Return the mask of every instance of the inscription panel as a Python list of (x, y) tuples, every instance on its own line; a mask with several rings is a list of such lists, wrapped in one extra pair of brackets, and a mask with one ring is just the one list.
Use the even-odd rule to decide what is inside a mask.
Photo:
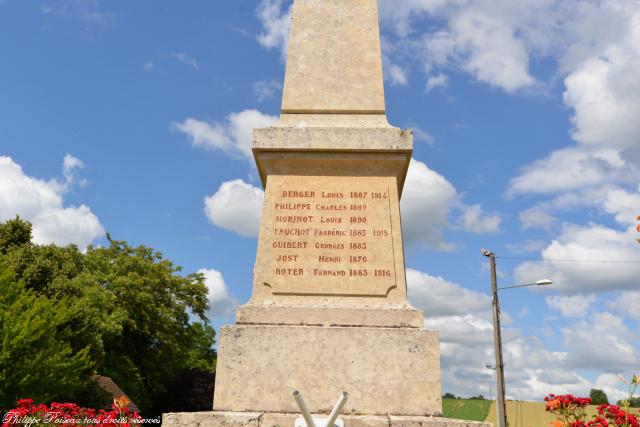
[(270, 175), (265, 198), (255, 274), (256, 283), (270, 287), (273, 294), (298, 294), (369, 295), (384, 296), (397, 284), (394, 246), (394, 226), (391, 213), (392, 206), (397, 207), (396, 184), (394, 178), (364, 177), (318, 177), (278, 176)]

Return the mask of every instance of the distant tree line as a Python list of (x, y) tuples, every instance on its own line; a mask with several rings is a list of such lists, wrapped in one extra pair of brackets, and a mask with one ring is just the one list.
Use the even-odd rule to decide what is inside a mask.
[[(599, 389), (591, 389), (589, 395), (592, 400), (592, 404), (595, 405), (609, 404), (608, 398), (606, 394), (603, 390)], [(640, 397), (633, 397), (630, 401), (630, 407), (635, 408), (640, 408)], [(443, 399), (461, 399), (463, 398), (448, 392), (443, 395)], [(476, 400), (484, 400), (485, 398), (482, 394), (478, 394), (480, 395), (470, 397), (465, 399)], [(623, 401), (619, 400), (616, 404), (619, 406), (623, 406)]]
[(216, 355), (214, 350), (215, 334), (205, 315), (207, 308), (207, 289), (202, 274), (180, 275), (181, 269), (149, 247), (130, 245), (107, 236), (109, 244), (104, 247), (90, 247), (83, 253), (75, 246), (38, 245), (31, 242), (31, 224), (19, 218), (0, 223), (0, 411), (12, 408), (18, 398), (30, 397), (38, 402), (71, 401), (87, 406), (105, 405), (105, 397), (90, 379), (94, 373), (111, 377), (140, 408), (145, 416), (154, 416), (167, 411), (211, 409)]
[(481, 394), (480, 394), (476, 396), (472, 396), (468, 398), (463, 398), (455, 395), (451, 393), (448, 392), (443, 395), (443, 399), (460, 399), (479, 400), (486, 400), (486, 398)]

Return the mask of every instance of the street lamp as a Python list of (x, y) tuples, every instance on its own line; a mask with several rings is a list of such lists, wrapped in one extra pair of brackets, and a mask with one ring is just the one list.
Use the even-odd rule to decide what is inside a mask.
[[(489, 385), (490, 397), (489, 401), (493, 400), (492, 389), (492, 384), (490, 381)], [(496, 369), (496, 367), (492, 365), (487, 363), (485, 366), (486, 368), (495, 371)], [(497, 416), (498, 418), (498, 415)]]
[(498, 290), (517, 288), (531, 286), (543, 286), (552, 284), (552, 281), (548, 279), (539, 280), (534, 283), (497, 288), (497, 280), (495, 254), (491, 251), (483, 248), (481, 251), (483, 255), (489, 258), (490, 263), (492, 294), (493, 316), (494, 342), (496, 362), (497, 396), (496, 409), (497, 427), (507, 427), (507, 419), (504, 380), (504, 367), (502, 353), (502, 346), (500, 320), (500, 311), (498, 294)]

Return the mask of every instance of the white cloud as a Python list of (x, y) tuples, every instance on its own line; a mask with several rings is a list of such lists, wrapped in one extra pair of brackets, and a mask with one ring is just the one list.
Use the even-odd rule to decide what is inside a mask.
[(560, 312), (566, 317), (583, 317), (587, 315), (590, 308), (595, 301), (595, 296), (591, 295), (574, 295), (572, 296), (556, 296), (546, 297), (545, 300), (549, 307)]
[(602, 390), (606, 393), (610, 404), (612, 404), (620, 400), (628, 398), (628, 394), (624, 391), (620, 390), (621, 382), (617, 374), (610, 373), (606, 373), (598, 376), (595, 382), (594, 388)]
[(530, 165), (525, 167), (520, 175), (512, 179), (507, 194), (511, 196), (521, 194), (552, 194), (623, 181), (627, 181), (631, 172), (627, 166), (626, 162), (618, 150), (607, 148), (592, 150), (584, 149), (580, 147), (571, 147), (552, 152), (547, 158), (535, 161)]
[(114, 19), (114, 15), (110, 13), (100, 10), (100, 4), (99, 0), (46, 0), (41, 5), (41, 10), (44, 14), (76, 19), (84, 23), (104, 26), (112, 23)]
[(502, 220), (500, 216), (495, 214), (487, 214), (479, 204), (464, 207), (462, 215), (462, 225), (464, 229), (470, 232), (479, 234), (486, 233), (491, 233), (499, 231), (501, 222)]
[(225, 282), (222, 273), (214, 269), (201, 269), (197, 272), (204, 275), (205, 279), (205, 283), (208, 289), (208, 299), (210, 307), (208, 313), (209, 319), (227, 319), (234, 316), (238, 302), (234, 296), (229, 292), (228, 287)]
[(606, 196), (604, 199), (603, 207), (606, 212), (614, 216), (615, 220), (620, 224), (625, 225), (633, 225), (637, 223), (636, 219), (640, 213), (640, 187), (638, 192), (632, 193), (620, 188), (613, 188), (607, 192)]
[(222, 183), (217, 192), (211, 196), (207, 196), (204, 200), (205, 205), (204, 210), (205, 214), (211, 223), (224, 229), (232, 231), (242, 236), (249, 237), (255, 237), (258, 235), (262, 205), (264, 197), (263, 190), (253, 186), (239, 179)]
[(397, 86), (395, 85), (403, 86), (407, 86), (408, 80), (406, 72), (403, 68), (396, 64), (390, 64), (385, 67), (386, 74), (387, 80), (391, 86)]
[(252, 129), (271, 126), (277, 121), (277, 117), (264, 114), (256, 110), (251, 109), (227, 115), (225, 123), (210, 123), (192, 118), (188, 118), (181, 123), (175, 122), (171, 124), (171, 130), (182, 132), (187, 135), (191, 144), (196, 147), (222, 151), (228, 154), (239, 154), (252, 160)]
[(444, 241), (443, 230), (447, 223), (448, 215), (457, 196), (455, 188), (442, 176), (429, 168), (422, 162), (412, 159), (409, 168), (401, 201), (401, 206), (403, 233), (405, 244), (410, 245), (415, 243), (441, 250), (452, 250), (452, 245)]
[(536, 205), (519, 213), (519, 219), (521, 223), (521, 227), (525, 230), (532, 228), (549, 229), (557, 220), (556, 218), (548, 213), (542, 205)]
[(437, 88), (443, 88), (447, 86), (449, 82), (449, 79), (447, 75), (440, 73), (437, 75), (428, 77), (426, 84), (426, 92), (429, 92)]
[[(397, 43), (408, 48), (398, 54), (416, 59), (429, 78), (434, 67), (443, 68), (462, 69), (481, 81), (510, 92), (534, 86), (537, 82), (529, 71), (530, 49), (540, 49), (547, 46), (552, 38), (546, 33), (552, 23), (534, 18), (544, 13), (548, 15), (548, 1), (522, 1), (516, 3), (505, 1), (440, 0), (436, 1), (414, 0), (399, 2), (391, 0), (380, 0), (380, 15), (384, 26), (391, 27), (398, 39)], [(434, 18), (440, 24), (430, 27), (430, 31), (416, 36), (411, 22), (427, 16)], [(446, 81), (441, 75), (433, 77), (429, 89), (443, 85)]]
[(0, 221), (5, 221), (18, 215), (32, 223), (33, 227), (33, 242), (43, 244), (55, 243), (59, 245), (76, 244), (82, 250), (96, 239), (104, 235), (104, 230), (98, 219), (86, 205), (64, 207), (63, 195), (68, 190), (74, 179), (74, 170), (83, 164), (80, 160), (68, 154), (65, 158), (63, 166), (64, 182), (56, 180), (45, 181), (25, 174), (21, 167), (9, 157), (0, 156)]
[(429, 145), (431, 145), (435, 144), (436, 140), (434, 136), (429, 133), (428, 132), (421, 129), (414, 124), (415, 125), (411, 125), (411, 127), (414, 137), (414, 141), (421, 141), (425, 142)]
[(178, 53), (172, 53), (171, 52), (170, 57), (175, 59), (180, 62), (192, 67), (198, 71), (199, 67), (196, 59), (193, 57), (181, 52), (176, 52)]
[(575, 368), (597, 369), (612, 373), (636, 368), (640, 362), (638, 349), (631, 344), (634, 340), (634, 335), (625, 324), (622, 318), (606, 312), (600, 312), (595, 314), (589, 319), (578, 322), (563, 329), (564, 343), (570, 350), (567, 362)]
[(74, 182), (75, 178), (75, 174), (76, 170), (84, 167), (84, 163), (79, 159), (70, 154), (66, 154), (63, 160), (63, 175), (65, 178), (67, 184), (70, 185)]
[(441, 175), (430, 169), (422, 162), (412, 159), (409, 167), (401, 201), (401, 210), (404, 241), (406, 245), (417, 244), (438, 250), (447, 251), (455, 249), (452, 244), (445, 241), (443, 233), (445, 228), (449, 227), (449, 216), (452, 211), (460, 212), (459, 225), (467, 231), (475, 233), (485, 233), (498, 231), (502, 219), (496, 214), (487, 214), (480, 205), (473, 205), (469, 206), (462, 202), (461, 197), (453, 186)]
[(276, 80), (271, 80), (269, 81), (257, 81), (252, 83), (252, 88), (259, 102), (272, 98), (283, 88), (280, 82)]
[(614, 300), (609, 302), (607, 305), (610, 310), (614, 310), (631, 318), (640, 320), (640, 291), (629, 291), (621, 292)]
[(523, 42), (514, 36), (514, 30), (508, 23), (494, 15), (487, 14), (483, 11), (464, 8), (449, 20), (449, 30), (439, 32), (426, 40), (425, 46), (426, 50), (436, 64), (444, 65), (451, 60), (458, 62), (463, 69), (474, 76), (478, 80), (503, 89), (510, 92), (531, 86), (537, 81), (528, 73), (528, 65), (529, 59), (527, 50)]
[(413, 269), (409, 268), (406, 270), (409, 301), (415, 306), (423, 309), (427, 318), (446, 316), (462, 316), (472, 313), (489, 313), (491, 308), (491, 300), (487, 295), (465, 289), (459, 285), (446, 280), (441, 277), (435, 277)]
[(378, 3), (380, 17), (382, 24), (391, 26), (396, 33), (403, 37), (409, 36), (412, 32), (412, 21), (417, 15), (424, 14), (436, 14), (440, 13), (448, 7), (456, 3), (460, 3), (460, 1), (454, 0), (404, 0), (401, 2), (394, 0), (379, 0)]
[(640, 7), (635, 3), (621, 1), (618, 6), (613, 2), (603, 2), (611, 7), (623, 7), (629, 15), (623, 21), (616, 23), (626, 30), (617, 39), (606, 46), (600, 51), (595, 51), (565, 78), (566, 90), (564, 94), (564, 103), (575, 111), (572, 120), (574, 126), (573, 139), (584, 145), (626, 148), (637, 147), (640, 133), (640, 101), (640, 82), (634, 77), (640, 73)]
[(542, 240), (528, 240), (523, 243), (515, 244), (507, 244), (506, 247), (510, 253), (517, 254), (524, 254), (539, 251), (546, 247), (546, 242)]
[[(637, 288), (640, 275), (640, 264), (636, 263), (639, 258), (640, 248), (634, 239), (635, 230), (630, 228), (624, 231), (619, 231), (595, 224), (584, 226), (565, 224), (561, 233), (541, 253), (543, 261), (531, 261), (520, 264), (514, 271), (517, 282), (529, 283), (543, 277), (550, 277), (554, 282), (553, 288), (573, 294), (580, 293), (584, 294)], [(568, 262), (559, 260), (591, 260), (595, 262)], [(623, 262), (597, 262), (612, 260)]]
[(269, 49), (275, 48), (280, 50), (282, 59), (286, 58), (288, 41), (291, 21), (291, 12), (290, 1), (284, 0), (261, 0), (256, 11), (259, 20), (264, 30), (258, 35), (257, 40), (264, 48)]
[[(640, 82), (634, 77), (640, 73), (640, 8), (636, 2), (606, 0), (599, 2), (582, 2), (569, 6), (562, 16), (566, 21), (560, 39), (564, 45), (559, 51), (560, 72), (565, 73), (563, 98), (565, 105), (573, 111), (571, 119), (573, 125), (572, 136), (577, 145), (558, 150), (524, 168), (520, 175), (511, 180), (507, 195), (529, 194), (558, 195), (544, 210), (590, 205), (615, 216), (616, 221), (627, 224), (631, 219), (632, 210), (630, 206), (637, 203), (637, 196), (622, 188), (612, 191), (610, 187), (636, 185), (640, 176), (640, 120)], [(620, 203), (626, 204), (626, 211), (621, 210)]]
[(144, 72), (145, 71), (151, 71), (154, 69), (154, 65), (153, 62), (149, 61), (148, 61), (144, 63), (142, 68)]

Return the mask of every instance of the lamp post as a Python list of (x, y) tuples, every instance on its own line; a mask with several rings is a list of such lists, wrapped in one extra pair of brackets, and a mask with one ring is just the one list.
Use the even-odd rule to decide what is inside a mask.
[[(496, 369), (496, 367), (492, 365), (487, 363), (485, 366), (486, 368), (495, 371)], [(492, 401), (493, 400), (492, 389), (492, 384), (490, 381), (489, 385), (490, 391), (490, 399), (488, 400)]]
[(539, 280), (535, 283), (498, 288), (497, 280), (495, 254), (491, 251), (483, 248), (481, 251), (483, 255), (489, 258), (490, 264), (492, 295), (493, 317), (494, 341), (496, 362), (495, 366), (496, 370), (497, 390), (496, 415), (497, 419), (497, 427), (507, 427), (507, 419), (505, 393), (504, 378), (504, 366), (502, 354), (501, 325), (500, 327), (500, 311), (498, 293), (499, 290), (516, 288), (531, 286), (540, 286), (552, 284), (552, 281), (548, 279)]

